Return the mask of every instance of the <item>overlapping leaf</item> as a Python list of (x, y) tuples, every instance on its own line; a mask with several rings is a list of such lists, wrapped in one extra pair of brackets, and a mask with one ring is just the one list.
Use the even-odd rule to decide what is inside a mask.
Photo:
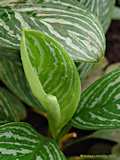
[(113, 128), (120, 128), (120, 70), (118, 69), (106, 75), (102, 78), (98, 80), (89, 87), (83, 92), (81, 96), (81, 100), (77, 111), (72, 122), (74, 127), (85, 129), (94, 129)]
[(105, 32), (106, 32), (109, 26), (111, 21), (114, 8), (115, 0), (76, 0), (80, 2), (80, 4), (84, 5), (87, 9), (96, 15), (99, 19), (103, 27)]
[(25, 123), (18, 123), (12, 122), (14, 123), (11, 123), (0, 126), (0, 159), (5, 160), (65, 160), (65, 158), (54, 141), (53, 140), (49, 140), (44, 138), (35, 131), (32, 127)]
[(29, 4), (33, 5), (42, 3), (42, 2), (46, 0), (0, 0), (0, 6), (4, 7), (9, 6), (10, 7), (14, 7), (18, 6), (22, 4), (24, 5)]
[(14, 121), (19, 121), (25, 118), (26, 114), (26, 113), (25, 109), (23, 105), (15, 96), (10, 93), (9, 92), (9, 91), (5, 89), (0, 87), (0, 124), (9, 122)]
[(79, 75), (75, 66), (75, 65), (72, 60), (64, 49), (65, 48), (62, 48), (60, 44), (52, 38), (40, 32), (33, 30), (25, 30), (23, 32), (21, 44), (21, 55), (23, 66), (26, 76), (31, 88), (34, 95), (41, 103), (44, 107), (48, 114), (48, 118), (50, 126), (51, 131), (53, 135), (56, 135), (60, 130), (71, 118), (76, 110), (77, 107), (79, 102), (80, 96), (80, 82)]
[(4, 84), (16, 95), (27, 104), (30, 106), (31, 106), (37, 110), (40, 109), (38, 110), (44, 111), (41, 105), (33, 96), (31, 92), (30, 88), (26, 79), (25, 76), (22, 65), (19, 61), (11, 60), (9, 60), (5, 58), (1, 58), (0, 61), (0, 80), (3, 81)]
[(17, 4), (17, 3), (21, 3), (27, 1), (25, 0), (0, 0), (0, 6), (13, 6)]
[[(103, 56), (105, 48), (105, 41), (104, 36), (101, 25), (99, 23), (95, 17), (90, 13), (84, 9), (81, 8), (71, 4), (65, 2), (63, 3), (59, 1), (51, 1), (53, 2), (43, 3), (40, 5), (35, 7), (31, 6), (19, 8), (14, 11), (13, 11), (9, 9), (1, 8), (0, 11), (0, 23), (1, 27), (0, 38), (0, 46), (8, 47), (10, 48), (19, 49), (19, 42), (20, 38), (21, 28), (31, 28), (39, 30), (44, 32), (50, 35), (58, 40), (66, 49), (73, 58), (74, 59), (78, 61), (79, 60), (91, 62), (95, 62), (97, 61)], [(34, 17), (28, 14), (33, 14), (34, 12)]]
[[(89, 0), (68, 0), (70, 1), (64, 0), (60, 0), (62, 6), (64, 2), (65, 3), (68, 3), (72, 5), (78, 6), (79, 7), (83, 6), (98, 17), (103, 27), (105, 32), (106, 32), (110, 24), (112, 17), (114, 8), (115, 0), (91, 0), (93, 1)], [(26, 4), (30, 4), (34, 6), (36, 4), (38, 4), (48, 1), (53, 3), (55, 1), (57, 2), (58, 0), (5, 0), (0, 2), (0, 6), (16, 6), (16, 5), (21, 3), (22, 5), (22, 3), (26, 5)], [(80, 2), (80, 6), (79, 4)]]

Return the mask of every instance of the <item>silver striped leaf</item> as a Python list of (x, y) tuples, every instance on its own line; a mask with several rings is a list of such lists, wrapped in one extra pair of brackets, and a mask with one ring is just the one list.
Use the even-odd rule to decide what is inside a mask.
[[(53, 1), (59, 1), (71, 4), (71, 5), (80, 6), (82, 5), (96, 16), (97, 16), (101, 23), (105, 32), (106, 32), (109, 26), (112, 19), (113, 12), (115, 5), (115, 0), (69, 0), (69, 3), (68, 0), (50, 0)], [(77, 3), (78, 1), (80, 4), (80, 5)], [(48, 0), (43, 0), (46, 1)]]
[(27, 0), (0, 0), (0, 6), (4, 6), (2, 7), (7, 6), (14, 6), (18, 4), (18, 3), (22, 3), (26, 1)]
[(32, 4), (33, 5), (42, 3), (42, 2), (46, 0), (0, 0), (0, 6), (4, 7), (9, 6), (10, 7), (14, 7), (18, 6), (22, 4), (23, 5), (30, 4), (28, 5)]
[(45, 1), (49, 1), (47, 0), (27, 0), (26, 3), (27, 4), (33, 4), (31, 5), (39, 4)]
[[(79, 2), (80, 4), (81, 5), (82, 5), (96, 16), (97, 16), (102, 25), (105, 32), (106, 32), (111, 22), (112, 18), (115, 5), (115, 0), (72, 0), (68, 3), (73, 3), (71, 2), (78, 4), (75, 2)], [(62, 2), (67, 2), (67, 0), (59, 0)], [(58, 0), (54, 0), (56, 1)]]
[(21, 55), (23, 66), (25, 73), (26, 77), (28, 81), (34, 96), (39, 100), (47, 112), (48, 116), (49, 125), (53, 136), (57, 136), (62, 128), (63, 127), (65, 126), (72, 117), (77, 108), (80, 98), (80, 78), (74, 63), (71, 58), (66, 51), (56, 40), (45, 34), (44, 33), (33, 30), (25, 30), (22, 32), (21, 49)]
[(81, 100), (79, 104), (79, 106), (75, 115), (72, 121), (72, 125), (75, 127), (82, 129), (97, 129), (120, 128), (120, 70), (118, 69), (112, 72), (108, 74), (107, 74), (100, 79), (98, 80), (89, 87), (83, 92), (81, 96)]
[[(84, 9), (68, 3), (64, 3), (57, 1), (51, 1), (53, 2), (43, 3), (40, 5), (35, 7), (31, 6), (27, 6), (20, 8), (16, 9), (15, 12), (11, 10), (3, 8), (0, 9), (0, 24), (1, 28), (0, 39), (0, 46), (2, 46), (12, 48), (19, 49), (19, 42), (21, 35), (20, 36), (21, 30), (21, 28), (30, 28), (39, 30), (46, 33), (51, 36), (58, 40), (68, 52), (73, 59), (77, 61), (94, 62), (99, 61), (100, 58), (104, 55), (105, 47), (105, 39), (103, 31), (101, 26), (98, 21), (96, 17), (95, 17), (90, 13)], [(35, 17), (32, 16), (33, 13), (36, 13)]]
[(35, 100), (37, 99), (33, 97), (35, 96), (33, 96), (27, 81), (25, 77), (25, 76), (21, 62), (13, 60), (9, 60), (5, 58), (1, 58), (0, 61), (0, 79), (13, 93), (28, 105), (32, 107), (36, 110), (40, 110), (44, 112), (45, 112), (45, 111), (39, 102), (39, 101)]
[(0, 126), (0, 159), (3, 160), (65, 160), (65, 158), (63, 154), (61, 152), (59, 148), (53, 140), (46, 139), (37, 133), (31, 126), (26, 123), (18, 122), (12, 122), (14, 123), (10, 123), (3, 125)]
[(86, 8), (98, 17), (103, 27), (105, 32), (106, 32), (109, 26), (112, 19), (112, 16), (115, 5), (115, 0), (76, 0), (80, 2), (80, 4), (84, 5)]
[(23, 120), (26, 116), (26, 111), (24, 105), (18, 100), (16, 96), (12, 95), (8, 90), (1, 87), (0, 88), (0, 124), (1, 124), (14, 121), (18, 121)]

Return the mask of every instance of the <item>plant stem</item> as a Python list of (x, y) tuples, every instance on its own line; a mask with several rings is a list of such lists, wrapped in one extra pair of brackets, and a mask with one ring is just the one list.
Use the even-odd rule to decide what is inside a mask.
[(69, 142), (64, 145), (64, 149), (70, 146), (75, 144), (86, 140), (92, 138), (92, 136), (85, 136), (87, 137), (80, 138), (73, 141)]
[(71, 133), (69, 133), (63, 136), (59, 143), (59, 145), (62, 151), (64, 148), (64, 144), (70, 140), (70, 139), (77, 138), (77, 133), (73, 132)]

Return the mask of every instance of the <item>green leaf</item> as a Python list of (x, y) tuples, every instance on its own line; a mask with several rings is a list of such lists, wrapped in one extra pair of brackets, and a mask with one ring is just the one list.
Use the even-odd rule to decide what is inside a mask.
[(13, 93), (28, 105), (34, 108), (38, 111), (39, 110), (45, 112), (45, 111), (39, 102), (39, 101), (36, 100), (36, 98), (34, 98), (31, 91), (27, 81), (25, 77), (25, 76), (22, 65), (20, 61), (10, 60), (9, 60), (5, 58), (0, 58), (0, 79)]
[(52, 131), (53, 136), (57, 135), (61, 128), (65, 126), (71, 118), (76, 110), (79, 102), (80, 96), (80, 82), (79, 75), (75, 66), (75, 65), (72, 60), (68, 55), (66, 51), (62, 48), (60, 44), (52, 38), (44, 34), (44, 33), (33, 30), (24, 30), (23, 33), (21, 43), (21, 55), (23, 66), (25, 73), (27, 79), (34, 95), (41, 103), (44, 107), (48, 114), (48, 119), (50, 127), (51, 133)]
[(76, 0), (80, 2), (80, 4), (84, 5), (87, 9), (97, 16), (101, 23), (103, 27), (105, 32), (106, 32), (109, 26), (112, 19), (113, 12), (115, 4), (115, 0)]
[(25, 118), (26, 116), (26, 111), (23, 104), (13, 95), (6, 89), (0, 87), (0, 124), (13, 121), (19, 121)]
[(23, 4), (25, 5), (28, 4), (30, 5), (31, 3), (33, 5), (42, 3), (44, 0), (0, 0), (0, 6), (4, 7), (8, 6), (11, 7), (15, 7), (20, 5)]
[[(20, 36), (21, 30), (21, 28), (30, 28), (39, 30), (51, 36), (60, 42), (74, 60), (78, 61), (93, 62), (99, 61), (100, 58), (104, 55), (105, 47), (105, 39), (103, 31), (101, 26), (98, 21), (96, 17), (95, 17), (90, 13), (84, 9), (68, 3), (63, 3), (59, 1), (51, 1), (53, 2), (43, 3), (35, 7), (31, 6), (20, 7), (20, 8), (12, 10), (7, 8), (1, 8), (0, 11), (0, 24), (1, 28), (0, 37), (0, 46), (12, 48), (17, 49), (19, 49), (19, 43), (21, 35)], [(34, 17), (32, 15), (33, 13)]]
[(17, 123), (13, 122), (14, 123), (11, 123), (0, 126), (0, 159), (3, 160), (65, 160), (65, 158), (59, 149), (59, 148), (53, 140), (46, 139), (37, 133), (31, 126), (26, 123), (22, 123), (22, 122)]
[(97, 129), (120, 128), (120, 70), (118, 69), (112, 72), (108, 74), (107, 74), (100, 79), (98, 80), (89, 87), (83, 92), (81, 96), (81, 100), (79, 104), (79, 106), (75, 115), (72, 122), (73, 126), (82, 129)]
[(16, 49), (12, 49), (5, 47), (1, 47), (0, 45), (0, 61), (3, 57), (4, 58), (7, 60), (11, 60), (15, 62), (16, 60), (19, 64), (20, 62), (19, 50), (18, 52)]
[[(96, 16), (97, 16), (101, 23), (103, 27), (105, 32), (106, 32), (108, 28), (113, 17), (118, 17), (116, 13), (118, 13), (118, 9), (115, 9), (114, 11), (115, 1), (116, 0), (100, 0), (96, 1), (86, 0), (68, 0), (70, 1), (64, 0), (60, 0), (61, 5), (63, 5), (63, 3), (66, 3), (71, 5), (72, 6), (74, 5), (77, 9), (77, 7), (81, 8), (81, 7), (86, 9), (90, 12), (91, 12)], [(35, 4), (39, 4), (47, 1), (45, 0), (37, 0), (39, 1), (35, 0), (36, 1), (32, 0), (30, 0), (24, 1), (26, 0), (21, 1), (19, 0), (16, 4), (16, 2), (10, 3), (9, 2), (9, 6), (11, 5), (16, 6), (14, 5), (19, 4), (18, 2), (24, 2), (26, 6), (27, 4), (30, 5), (30, 4), (34, 6)], [(49, 0), (46, 2), (54, 3), (58, 3), (57, 0)], [(2, 6), (6, 6), (7, 4), (7, 2), (0, 2), (5, 4)], [(14, 0), (10, 0), (12, 1)], [(19, 8), (19, 5), (18, 6)]]
[(0, 6), (13, 6), (17, 4), (18, 3), (24, 2), (26, 0), (0, 0)]

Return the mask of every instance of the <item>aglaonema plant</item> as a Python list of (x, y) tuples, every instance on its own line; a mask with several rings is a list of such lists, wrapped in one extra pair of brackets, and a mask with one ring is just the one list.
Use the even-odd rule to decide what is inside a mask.
[(45, 109), (48, 115), (48, 119), (51, 132), (53, 136), (54, 137), (58, 136), (57, 135), (60, 131), (68, 122), (72, 117), (78, 105), (80, 98), (80, 91), (81, 93), (80, 84), (80, 78), (74, 63), (65, 50), (61, 47), (59, 43), (50, 37), (42, 33), (35, 31), (24, 30), (22, 34), (21, 47), (21, 56), (24, 69), (27, 79), (34, 95), (41, 103), (42, 105)]
[[(111, 11), (114, 7), (115, 1), (113, 0), (92, 1), (86, 0), (68, 0), (48, 0), (50, 1), (18, 0), (8, 0), (0, 1), (0, 38), (0, 80), (6, 85), (0, 87), (0, 160), (63, 160), (67, 159), (62, 152), (64, 144), (63, 142), (69, 140), (69, 131), (71, 127), (86, 130), (98, 130), (90, 135), (67, 144), (68, 146), (91, 138), (98, 138), (110, 140), (119, 143), (114, 147), (111, 155), (81, 155), (78, 157), (71, 157), (70, 160), (119, 160), (119, 151), (120, 142), (119, 138), (120, 132), (120, 72), (119, 68), (112, 71), (106, 74), (96, 81), (83, 91), (81, 89), (83, 83), (88, 72), (95, 66), (94, 68), (104, 60), (105, 44), (105, 33), (113, 16)], [(49, 131), (49, 137), (45, 137), (34, 130), (28, 123), (20, 122), (19, 121), (24, 121), (25, 117), (27, 116), (25, 108), (26, 104), (34, 109), (38, 113), (45, 115), (48, 121)]]

